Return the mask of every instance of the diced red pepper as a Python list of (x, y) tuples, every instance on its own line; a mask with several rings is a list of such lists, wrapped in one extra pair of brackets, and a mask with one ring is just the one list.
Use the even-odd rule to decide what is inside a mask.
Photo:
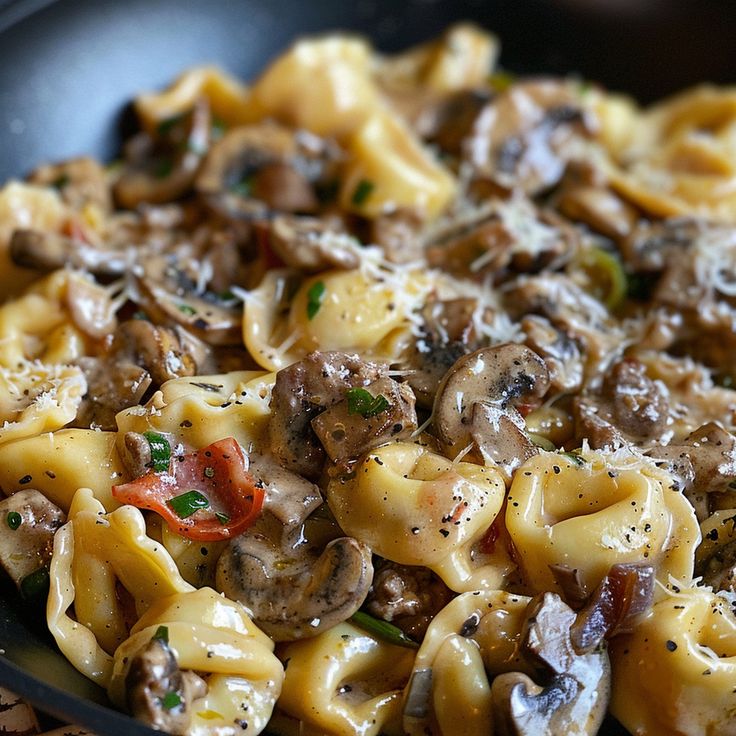
[[(158, 513), (172, 530), (187, 538), (202, 541), (217, 541), (231, 538), (245, 531), (258, 518), (264, 499), (264, 491), (256, 485), (256, 480), (246, 471), (246, 461), (242, 449), (235, 439), (227, 438), (216, 442), (200, 450), (180, 456), (173, 457), (168, 472), (151, 472), (128, 483), (112, 487), (112, 494), (118, 501)], [(167, 502), (189, 491), (197, 491), (208, 499), (209, 507), (198, 509), (183, 519)]]

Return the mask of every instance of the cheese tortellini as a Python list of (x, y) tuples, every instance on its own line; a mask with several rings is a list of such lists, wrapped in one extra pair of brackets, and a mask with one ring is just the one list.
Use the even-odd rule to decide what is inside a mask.
[(274, 643), (255, 626), (242, 607), (206, 587), (195, 591), (177, 593), (157, 599), (132, 628), (130, 637), (115, 650), (112, 675), (107, 686), (111, 699), (121, 707), (126, 705), (126, 677), (135, 654), (155, 636), (160, 627), (165, 627), (169, 644), (181, 669), (195, 671), (205, 680), (206, 692), (189, 705), (192, 717), (187, 731), (194, 736), (204, 736), (213, 732), (221, 736), (231, 736), (245, 732), (259, 734), (268, 722), (281, 689), (284, 673), (281, 663), (273, 653)]
[(555, 453), (542, 452), (517, 469), (507, 500), (506, 526), (517, 553), (524, 579), (534, 591), (562, 590), (549, 566), (553, 564), (566, 565), (578, 571), (587, 590), (594, 590), (614, 563), (645, 561), (655, 567), (658, 581), (668, 586), (671, 578), (687, 582), (692, 578), (694, 550), (700, 540), (699, 528), (691, 505), (683, 495), (674, 489), (672, 477), (648, 460), (622, 452), (618, 455), (587, 451), (571, 458)]
[(327, 490), (328, 503), (342, 529), (369, 544), (375, 552), (392, 561), (407, 565), (425, 565), (439, 574), (450, 588), (459, 591), (472, 589), (479, 579), (493, 588), (501, 580), (501, 571), (474, 568), (471, 548), (486, 532), (500, 510), (505, 489), (502, 477), (497, 469), (463, 462), (455, 463), (418, 444), (398, 442), (381, 447), (368, 454), (354, 469), (353, 477), (332, 479)]
[(281, 656), (288, 664), (279, 706), (290, 716), (331, 736), (352, 736), (357, 733), (367, 736), (377, 736), (382, 733), (395, 733), (401, 719), (402, 689), (408, 679), (414, 657), (413, 651), (385, 643), (350, 623), (343, 623), (309, 640), (290, 644), (282, 649)]
[(613, 674), (612, 712), (630, 732), (659, 736), (675, 733), (691, 736), (707, 733), (730, 734), (736, 733), (733, 715), (736, 709), (736, 621), (731, 597), (720, 597), (707, 588), (689, 588), (669, 595), (654, 606), (649, 615), (632, 633), (613, 640), (611, 646)]

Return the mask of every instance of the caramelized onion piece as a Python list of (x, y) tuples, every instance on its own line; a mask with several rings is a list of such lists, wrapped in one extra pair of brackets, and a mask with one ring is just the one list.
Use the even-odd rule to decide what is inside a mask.
[(633, 620), (649, 608), (653, 599), (655, 579), (653, 566), (640, 563), (620, 563), (612, 566), (606, 576), (591, 597), (584, 609), (579, 612), (576, 620), (571, 629), (571, 642), (578, 653), (591, 652), (604, 640), (630, 630)]

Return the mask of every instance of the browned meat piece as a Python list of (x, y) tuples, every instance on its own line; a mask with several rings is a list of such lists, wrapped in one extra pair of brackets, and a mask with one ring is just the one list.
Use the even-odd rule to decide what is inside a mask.
[(663, 438), (669, 429), (670, 410), (668, 390), (662, 382), (649, 379), (644, 364), (632, 359), (625, 359), (618, 362), (608, 371), (598, 394), (589, 393), (575, 399), (574, 410), (576, 425), (576, 435), (579, 440), (588, 439), (592, 447), (596, 448), (620, 444), (621, 439), (640, 445), (647, 445)]
[(708, 495), (712, 493), (722, 493), (733, 492), (732, 485), (736, 476), (736, 437), (716, 422), (708, 422), (689, 435), (682, 442), (654, 450), (652, 454), (658, 459), (666, 462), (666, 466), (676, 479), (694, 508), (699, 521), (706, 519), (711, 513)]
[(311, 427), (311, 421), (321, 412), (344, 399), (347, 391), (352, 388), (367, 386), (377, 380), (383, 373), (383, 369), (375, 364), (364, 362), (356, 355), (333, 352), (313, 352), (300, 361), (278, 372), (272, 394), (271, 407), (272, 416), (269, 426), (271, 451), (283, 466), (296, 473), (311, 479), (319, 475), (325, 455), (324, 449)]
[(339, 219), (324, 219), (286, 214), (278, 214), (270, 221), (267, 231), (269, 244), (274, 253), (289, 267), (312, 273), (335, 267), (346, 269), (356, 268), (360, 263), (356, 241), (345, 233), (344, 228)]
[(87, 204), (95, 204), (104, 212), (108, 212), (111, 208), (111, 194), (107, 175), (100, 163), (90, 157), (81, 157), (55, 164), (44, 165), (34, 170), (28, 179), (30, 183), (46, 186), (51, 186), (57, 189), (62, 199), (74, 209), (80, 210)]
[(429, 624), (436, 614), (449, 602), (454, 595), (436, 574), (427, 568), (407, 566), (385, 561), (375, 574), (365, 605), (366, 609), (377, 618), (394, 623), (408, 635), (416, 640), (421, 640)]
[(41, 568), (48, 567), (52, 555), (54, 535), (65, 521), (64, 513), (36, 489), (26, 489), (15, 493), (0, 502), (0, 564), (19, 588), (24, 578)]
[(509, 190), (520, 189), (529, 194), (536, 194), (556, 184), (562, 178), (567, 162), (576, 156), (575, 138), (592, 136), (595, 127), (592, 117), (581, 105), (580, 98), (572, 84), (552, 80), (538, 80), (514, 84), (491, 100), (476, 118), (472, 133), (465, 144), (465, 158), (479, 174), (490, 177)]
[[(350, 398), (345, 398), (324, 411), (312, 420), (311, 426), (332, 461), (338, 463), (344, 463), (357, 458), (375, 447), (391, 440), (406, 439), (417, 427), (414, 394), (408, 385), (399, 383), (386, 376), (366, 386), (364, 390), (382, 405), (379, 411), (366, 411), (356, 410)], [(365, 400), (372, 401), (364, 395)]]
[(555, 391), (564, 392), (575, 392), (580, 389), (583, 379), (583, 365), (580, 351), (575, 341), (570, 338), (562, 331), (554, 327), (549, 321), (542, 317), (533, 314), (521, 320), (521, 328), (526, 335), (525, 344), (541, 357), (545, 361), (550, 377), (550, 388)]
[(125, 681), (128, 705), (133, 716), (155, 729), (177, 736), (182, 736), (188, 732), (193, 701), (204, 696), (208, 690), (204, 680), (191, 671), (182, 671), (169, 644), (163, 638), (154, 638), (133, 657)]
[(422, 234), (424, 222), (420, 215), (412, 210), (399, 208), (392, 212), (385, 213), (372, 220), (369, 225), (368, 243), (379, 245), (382, 249), (386, 260), (393, 263), (407, 263), (421, 259), (424, 254), (424, 244)]

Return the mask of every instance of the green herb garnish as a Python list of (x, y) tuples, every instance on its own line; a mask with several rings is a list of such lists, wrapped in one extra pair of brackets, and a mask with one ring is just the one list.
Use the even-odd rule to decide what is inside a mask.
[(64, 173), (59, 176), (52, 182), (52, 186), (58, 190), (64, 189), (70, 182), (70, 178), (68, 174)]
[(138, 320), (150, 321), (147, 314), (143, 311), (142, 310), (138, 310), (133, 313), (132, 318)]
[(325, 285), (323, 281), (317, 281), (311, 286), (307, 292), (307, 316), (310, 321), (314, 318), (320, 309), (323, 301), (326, 289)]
[(186, 304), (180, 304), (178, 307), (179, 311), (185, 314), (190, 316), (196, 314), (196, 309)]
[(177, 125), (183, 121), (187, 113), (185, 112), (170, 117), (160, 122), (157, 127), (157, 133), (161, 136), (165, 136), (171, 132)]
[(159, 640), (167, 644), (168, 644), (169, 640), (169, 634), (168, 627), (164, 625), (160, 625), (157, 629), (152, 638), (152, 640)]
[(169, 158), (163, 158), (157, 162), (153, 172), (155, 178), (160, 179), (166, 178), (172, 173), (173, 169), (173, 161)]
[(556, 445), (547, 438), (542, 435), (537, 434), (529, 432), (528, 435), (532, 442), (538, 447), (546, 451), (553, 452), (556, 450)]
[(167, 710), (171, 710), (181, 704), (181, 697), (174, 691), (169, 691), (161, 700), (161, 705)]
[(385, 621), (376, 618), (362, 611), (357, 611), (350, 619), (355, 625), (391, 644), (404, 647), (415, 649), (419, 647), (418, 643), (410, 638), (399, 628)]
[(375, 188), (375, 184), (367, 179), (360, 180), (355, 189), (351, 199), (352, 204), (356, 206), (360, 206), (364, 204), (370, 196)]
[(580, 467), (585, 465), (585, 459), (579, 455), (577, 451), (572, 451), (570, 452), (565, 452), (559, 453)]
[(165, 503), (182, 519), (187, 518), (193, 514), (198, 510), (208, 508), (210, 504), (208, 499), (201, 493), (195, 490), (191, 490), (170, 499)]
[(223, 137), (227, 129), (227, 127), (224, 121), (216, 117), (212, 119), (211, 128), (211, 139), (214, 141), (218, 140)]
[(151, 431), (147, 431), (142, 434), (148, 442), (151, 454), (151, 467), (156, 473), (166, 472), (169, 468), (171, 456), (171, 449), (169, 444), (165, 437), (158, 433)]
[(230, 520), (230, 517), (226, 514), (221, 512), (217, 512), (216, 511), (215, 516), (219, 522), (223, 525), (227, 524)]
[(12, 530), (17, 530), (22, 522), (22, 516), (17, 512), (12, 511), (7, 513), (6, 520), (7, 526)]
[(242, 177), (240, 180), (229, 187), (229, 191), (242, 197), (247, 198), (252, 197), (254, 182), (254, 175), (250, 174)]
[(47, 596), (49, 588), (49, 570), (45, 567), (41, 567), (23, 578), (20, 583), (20, 590), (22, 597), (26, 600), (33, 600), (38, 598)]
[(374, 396), (364, 388), (353, 388), (346, 391), (346, 398), (348, 402), (348, 412), (350, 415), (359, 414), (366, 418), (372, 417), (384, 411), (389, 408), (390, 404), (386, 397), (381, 394)]

